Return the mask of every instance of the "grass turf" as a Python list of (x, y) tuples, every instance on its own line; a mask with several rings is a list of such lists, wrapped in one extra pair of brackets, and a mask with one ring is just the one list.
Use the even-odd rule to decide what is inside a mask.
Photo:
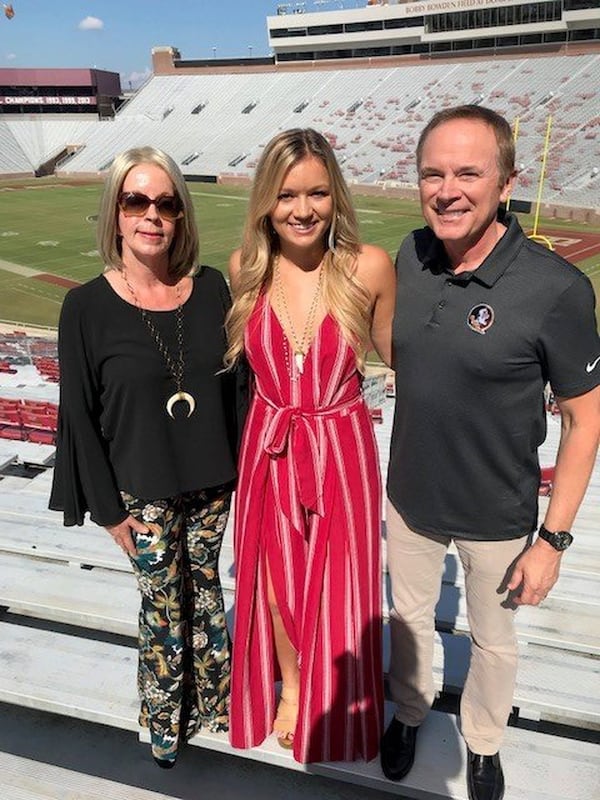
[[(0, 319), (55, 327), (66, 288), (29, 277), (27, 269), (46, 272), (83, 283), (103, 270), (96, 251), (95, 222), (101, 190), (101, 183), (66, 184), (56, 179), (37, 180), (30, 178), (0, 183)], [(200, 261), (225, 270), (230, 252), (239, 245), (246, 206), (247, 189), (190, 182), (200, 233)], [(405, 235), (423, 223), (417, 203), (387, 198), (356, 195), (355, 200), (363, 240), (381, 245), (393, 256)], [(596, 294), (600, 297), (600, 256), (595, 256), (579, 263), (595, 284)], [(542, 220), (539, 230), (560, 228), (573, 234), (579, 229), (574, 223)], [(23, 274), (1, 268), (3, 262), (24, 267)], [(522, 225), (531, 227), (532, 219), (523, 215)], [(600, 229), (582, 225), (581, 231), (591, 232)]]

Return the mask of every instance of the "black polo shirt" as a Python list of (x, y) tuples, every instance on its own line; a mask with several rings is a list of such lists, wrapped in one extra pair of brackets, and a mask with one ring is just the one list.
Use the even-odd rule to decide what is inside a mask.
[(596, 329), (594, 293), (590, 281), (574, 265), (525, 237), (515, 217), (506, 216), (507, 231), (484, 262), (472, 272), (453, 275), (441, 244), (428, 227), (408, 235), (397, 255), (398, 291), (393, 330), (396, 400), (387, 488), (389, 498), (408, 525), (418, 531), (476, 539), (510, 540), (530, 533), (537, 525), (539, 470), (537, 449), (547, 434), (543, 390), (548, 380), (556, 396), (570, 397), (587, 392), (600, 383), (600, 340)]

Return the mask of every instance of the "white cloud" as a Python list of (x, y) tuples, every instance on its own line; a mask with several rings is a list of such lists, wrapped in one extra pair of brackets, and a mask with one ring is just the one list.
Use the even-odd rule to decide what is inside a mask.
[(5, 57), (7, 61), (11, 61), (16, 59), (17, 57), (17, 55), (16, 54), (11, 52), (12, 53), (7, 53)]
[(78, 27), (81, 30), (101, 30), (104, 26), (104, 22), (100, 19), (96, 17), (91, 16), (87, 16), (79, 22)]
[(128, 74), (124, 74), (121, 76), (122, 88), (127, 91), (129, 88), (136, 89), (150, 77), (152, 73), (151, 69), (147, 67), (144, 71), (134, 71)]

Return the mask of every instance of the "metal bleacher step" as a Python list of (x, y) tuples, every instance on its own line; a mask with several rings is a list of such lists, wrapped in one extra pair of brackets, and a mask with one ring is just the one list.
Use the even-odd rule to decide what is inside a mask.
[[(6, 490), (4, 482), (0, 482), (0, 536), (8, 542), (13, 529), (15, 533), (12, 537), (15, 542), (22, 539), (23, 545), (32, 537), (32, 546), (41, 547), (40, 536), (35, 537), (36, 529), (42, 529), (63, 549), (70, 543), (81, 550), (83, 563), (90, 561), (85, 554), (87, 547), (93, 547), (106, 539), (106, 531), (88, 521), (81, 527), (77, 526), (64, 528), (60, 514), (48, 509), (49, 478), (46, 472), (29, 481), (27, 488)], [(600, 550), (597, 546), (597, 520), (586, 527), (584, 512), (588, 509), (592, 521), (597, 515), (595, 509), (589, 510), (591, 501), (587, 497), (574, 527), (575, 545), (563, 555), (560, 581), (551, 594), (556, 597), (563, 584), (563, 578), (574, 577), (576, 582), (565, 589), (570, 598), (575, 598), (570, 589), (580, 592), (582, 587), (580, 580), (583, 575), (597, 575), (600, 582)], [(462, 582), (462, 570), (451, 544), (443, 581), (450, 583)], [(232, 512), (225, 535), (224, 546), (232, 544), (233, 516)], [(600, 601), (600, 592), (586, 591), (586, 597)], [(381, 543), (384, 566), (386, 559), (386, 539)], [(93, 553), (88, 557), (93, 559)]]
[(130, 785), (121, 784), (109, 780), (3, 752), (0, 752), (0, 772), (2, 779), (3, 798), (7, 800), (171, 800), (164, 794)]
[[(44, 564), (45, 559), (104, 568), (103, 583), (110, 581), (109, 570), (129, 572), (131, 568), (126, 558), (113, 544), (104, 530), (94, 526), (67, 529), (46, 523), (45, 514), (35, 526), (36, 515), (22, 516), (21, 512), (0, 510), (0, 551), (15, 554), (11, 562), (9, 554), (0, 568), (0, 591), (13, 587), (12, 604), (19, 604), (19, 591), (23, 594), (21, 610), (36, 611), (53, 619), (53, 603), (47, 601), (41, 589), (49, 593), (49, 599), (56, 595), (56, 580), (53, 570), (61, 565)], [(576, 573), (566, 569), (553, 592), (538, 608), (522, 607), (517, 614), (517, 634), (520, 641), (600, 655), (600, 630), (598, 624), (598, 613), (600, 609), (600, 572)], [(448, 555), (440, 600), (436, 610), (437, 625), (444, 630), (468, 632), (468, 625), (460, 564), (453, 554)], [(229, 525), (219, 562), (223, 588), (234, 590), (234, 573)], [(34, 581), (40, 585), (35, 595), (19, 590), (20, 580), (27, 586), (27, 569), (41, 570)], [(388, 617), (387, 597), (384, 597), (383, 615)], [(65, 593), (75, 578), (71, 575), (69, 583), (61, 590)], [(11, 578), (10, 564), (19, 573)], [(387, 596), (389, 589), (385, 575), (384, 590)], [(17, 555), (32, 557), (20, 562)], [(66, 596), (65, 605), (68, 614), (70, 601)], [(84, 621), (74, 623), (88, 626)]]
[(137, 649), (131, 647), (4, 622), (0, 622), (0, 630), (7, 639), (2, 651), (6, 667), (0, 673), (0, 700), (6, 702), (133, 731), (138, 730), (137, 717), (139, 707), (136, 694)]
[[(414, 765), (408, 776), (400, 783), (394, 784), (384, 778), (377, 758), (370, 762), (336, 762), (303, 766), (282, 754), (282, 750), (271, 736), (259, 747), (250, 752), (231, 750), (224, 734), (217, 743), (214, 737), (198, 735), (190, 743), (229, 753), (258, 759), (299, 771), (308, 772), (418, 800), (467, 800), (465, 774), (466, 748), (460, 735), (455, 717), (432, 710), (421, 726)], [(598, 787), (600, 760), (599, 748), (591, 743), (570, 740), (515, 728), (508, 728), (502, 748), (502, 754), (506, 785), (506, 798), (525, 798), (522, 787), (526, 787), (526, 800), (580, 800), (593, 796)], [(394, 711), (388, 704), (386, 725)]]
[[(82, 569), (67, 561), (59, 563), (5, 553), (0, 561), (0, 603), (12, 612), (36, 618), (135, 638), (137, 634), (137, 614), (139, 600), (134, 578), (128, 571), (98, 568)], [(600, 660), (589, 657), (590, 643), (583, 638), (579, 642), (580, 651), (520, 642), (522, 665), (515, 695), (515, 706), (520, 708), (523, 716), (534, 719), (558, 716), (568, 721), (576, 718), (583, 727), (600, 725), (600, 698), (597, 691), (600, 673)], [(459, 693), (463, 685), (469, 658), (469, 638), (441, 632), (436, 638), (434, 670), (437, 689)], [(232, 580), (226, 577), (223, 582), (226, 610), (231, 625), (233, 601)], [(384, 625), (384, 664), (389, 661), (389, 629)], [(108, 545), (119, 557), (119, 552), (109, 540)]]
[[(59, 515), (44, 508), (37, 508), (28, 499), (23, 502), (22, 492), (0, 500), (0, 551), (10, 552), (89, 565), (129, 571), (131, 567), (127, 559), (112, 543), (103, 529), (89, 522), (83, 526), (64, 528)], [(593, 551), (598, 549), (585, 541), (578, 541), (576, 550), (567, 552), (563, 558), (560, 578), (551, 596), (600, 603), (600, 563), (596, 566), (599, 556)], [(464, 577), (459, 560), (451, 545), (442, 579), (445, 584), (464, 586)], [(221, 557), (222, 572), (234, 579), (232, 540), (232, 519), (227, 527)]]
[(0, 564), (0, 604), (14, 611), (42, 619), (130, 636), (137, 635), (136, 608), (138, 603), (137, 590), (132, 576), (124, 572), (96, 568), (89, 570), (66, 564), (59, 564), (7, 554), (3, 554)]
[(39, 444), (25, 441), (0, 439), (0, 464), (3, 468), (10, 463), (16, 462), (27, 463), (45, 467), (51, 463), (54, 456), (54, 447), (44, 444)]
[[(0, 673), (0, 701), (7, 702), (141, 733), (142, 740), (147, 741), (147, 733), (139, 731), (137, 723), (138, 704), (135, 695), (136, 648), (118, 644), (0, 622), (5, 668)], [(300, 765), (270, 737), (261, 745), (251, 750), (235, 750), (230, 747), (226, 734), (199, 733), (190, 742), (194, 745), (287, 768), (325, 776), (421, 800), (467, 800), (464, 775), (465, 748), (453, 716), (432, 711), (422, 726), (414, 769), (402, 783), (392, 784), (384, 779), (377, 759), (367, 764), (359, 762)], [(589, 789), (597, 784), (600, 767), (600, 749), (592, 744), (510, 727), (502, 750), (508, 797), (523, 797), (522, 787), (527, 787), (527, 800), (576, 800), (595, 796)], [(80, 777), (54, 768), (48, 778), (50, 786), (61, 787), (64, 780), (71, 788)], [(24, 764), (14, 764), (7, 772), (16, 786), (27, 787)], [(71, 796), (64, 791), (46, 795), (52, 800)], [(95, 800), (97, 794), (71, 795)], [(98, 664), (110, 664), (110, 669), (98, 670)], [(146, 800), (145, 794), (127, 796)], [(388, 703), (386, 711), (389, 718), (393, 710)], [(33, 800), (45, 796), (31, 793)], [(3, 773), (3, 787), (8, 785)], [(10, 800), (20, 797), (14, 792)]]

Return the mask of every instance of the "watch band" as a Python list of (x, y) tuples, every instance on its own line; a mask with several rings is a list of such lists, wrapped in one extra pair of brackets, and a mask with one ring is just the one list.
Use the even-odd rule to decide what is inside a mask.
[(558, 551), (564, 551), (570, 546), (573, 541), (573, 535), (568, 531), (561, 531), (551, 532), (542, 524), (539, 529), (538, 536), (549, 544)]

